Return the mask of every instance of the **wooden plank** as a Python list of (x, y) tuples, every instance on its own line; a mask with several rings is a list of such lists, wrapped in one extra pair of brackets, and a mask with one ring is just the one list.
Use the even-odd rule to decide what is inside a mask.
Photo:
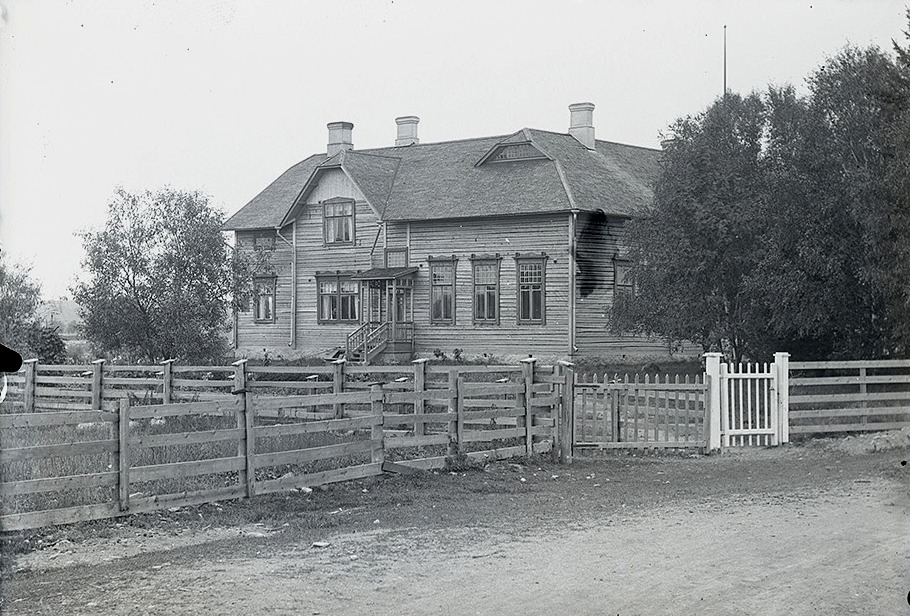
[(518, 417), (524, 414), (524, 409), (516, 408), (512, 408), (508, 409), (493, 409), (482, 411), (472, 411), (463, 413), (464, 422), (472, 421), (473, 422), (480, 420), (496, 419), (514, 417)]
[(523, 405), (519, 405), (520, 401), (516, 399), (504, 399), (463, 398), (461, 402), (464, 408), (480, 408), (517, 409), (521, 408), (523, 411)]
[(881, 407), (822, 409), (802, 410), (792, 410), (788, 413), (791, 420), (796, 420), (810, 418), (846, 417), (903, 415), (910, 414), (910, 406), (892, 406), (890, 407)]
[(246, 373), (271, 374), (291, 374), (300, 375), (303, 379), (313, 374), (322, 375), (332, 375), (334, 371), (333, 367), (324, 365), (316, 366), (260, 366), (246, 365)]
[(235, 412), (237, 402), (231, 399), (223, 401), (197, 402), (188, 402), (168, 404), (141, 406), (134, 407), (131, 411), (131, 419), (137, 419), (160, 418), (193, 415), (218, 415), (231, 414)]
[(130, 480), (129, 439), (130, 407), (128, 400), (122, 400), (120, 406), (118, 420), (118, 454), (117, 459), (118, 481), (118, 504), (120, 511), (125, 511), (129, 509), (129, 488)]
[(301, 449), (255, 454), (254, 463), (256, 468), (289, 464), (300, 464), (319, 460), (346, 456), (364, 453), (370, 453), (372, 449), (372, 440), (363, 440), (354, 442)]
[(118, 414), (104, 411), (88, 410), (79, 410), (81, 411), (61, 412), (23, 413), (15, 414), (0, 414), (0, 430), (15, 428), (29, 428), (53, 426), (74, 425), (99, 422), (112, 422), (117, 420)]
[(0, 483), (0, 497), (4, 498), (21, 495), (100, 487), (112, 487), (117, 485), (118, 479), (118, 472), (111, 471), (85, 474), (28, 480)]
[(107, 388), (112, 385), (131, 386), (162, 386), (163, 384), (162, 380), (157, 378), (122, 377), (121, 378), (111, 377), (104, 378), (104, 387)]
[(384, 441), (386, 449), (394, 449), (410, 447), (418, 447), (440, 445), (445, 445), (449, 443), (449, 438), (447, 434), (435, 434), (416, 436), (404, 436), (398, 437), (390, 436), (386, 436)]
[(136, 372), (157, 373), (161, 371), (161, 367), (159, 364), (151, 365), (121, 365), (105, 363), (103, 368), (104, 372)]
[[(791, 387), (803, 387), (839, 385), (846, 386), (846, 385), (877, 384), (910, 384), (910, 374), (905, 374), (901, 375), (844, 376), (828, 377), (797, 377), (789, 379), (789, 383)], [(865, 368), (861, 368), (860, 371), (865, 371)]]
[(58, 411), (83, 411), (92, 409), (89, 401), (81, 402), (64, 402), (56, 400), (48, 400), (44, 398), (35, 401), (35, 412)]
[(344, 481), (374, 476), (382, 474), (382, 463), (375, 463), (371, 463), (312, 473), (304, 475), (283, 477), (277, 479), (259, 482), (257, 486), (257, 492), (261, 494), (279, 491), (286, 491), (298, 488), (315, 486)]
[(476, 431), (465, 431), (462, 437), (463, 442), (480, 442), (505, 439), (510, 438), (520, 438), (526, 436), (527, 426), (521, 426), (515, 428), (495, 429)]
[(0, 450), (0, 462), (5, 463), (23, 461), (32, 461), (40, 459), (59, 457), (70, 457), (78, 455), (87, 455), (117, 452), (118, 440), (110, 440), (102, 440), (17, 448), (9, 448)]
[(243, 438), (243, 430), (235, 428), (231, 429), (212, 430), (135, 436), (129, 440), (129, 445), (144, 448), (206, 443), (237, 440)]
[[(298, 409), (273, 409), (261, 410), (257, 409), (257, 416), (281, 419), (299, 419), (307, 421), (318, 421), (334, 419), (336, 414), (332, 410), (320, 412)], [(351, 417), (358, 416), (364, 416), (362, 413), (358, 415), (350, 411), (346, 414)]]
[(457, 420), (457, 413), (452, 413), (446, 412), (444, 413), (424, 413), (420, 415), (412, 414), (387, 414), (383, 415), (383, 425), (390, 426), (406, 424), (408, 425), (417, 424), (447, 422)]
[(422, 470), (440, 469), (446, 466), (447, 456), (434, 456), (432, 457), (396, 461), (396, 464)]
[(436, 389), (432, 390), (427, 390), (416, 392), (385, 392), (385, 402), (392, 404), (397, 403), (424, 402), (431, 401), (441, 405), (448, 402), (450, 395), (449, 389)]
[[(531, 388), (531, 393), (551, 393), (553, 389), (551, 385), (544, 383), (533, 382)], [(535, 372), (535, 380), (537, 376)]]
[(50, 372), (75, 373), (80, 373), (90, 371), (94, 368), (92, 364), (76, 364), (54, 365), (41, 364), (41, 371), (45, 373)]
[(228, 457), (203, 460), (199, 460), (142, 466), (134, 466), (131, 470), (131, 482), (138, 482), (151, 481), (162, 479), (171, 479), (218, 473), (238, 471), (246, 467), (244, 457)]
[(860, 432), (886, 430), (899, 430), (910, 426), (910, 421), (902, 422), (871, 422), (864, 424), (859, 423), (847, 424), (807, 425), (790, 425), (790, 434), (799, 433), (817, 433), (840, 432)]
[[(387, 377), (390, 374), (398, 374), (404, 376), (411, 376), (413, 370), (408, 366), (390, 366), (372, 365), (368, 366), (354, 365), (350, 365), (345, 367), (345, 372), (352, 375), (359, 374), (371, 375)], [(376, 378), (377, 381), (385, 379), (382, 378)]]
[(506, 373), (513, 374), (521, 372), (521, 367), (514, 365), (483, 366), (479, 365), (472, 366), (468, 365), (462, 366), (444, 366), (429, 364), (427, 367), (427, 374), (446, 374), (451, 371), (455, 371), (458, 374), (477, 374), (500, 373)]
[(789, 397), (791, 409), (794, 405), (824, 403), (852, 402), (875, 401), (910, 401), (910, 391), (905, 392), (869, 393), (863, 394), (859, 393), (843, 394), (807, 394), (791, 393)]
[(705, 448), (705, 441), (679, 441), (669, 442), (639, 441), (637, 442), (579, 442), (575, 444), (575, 448), (586, 449), (674, 449)]
[(910, 368), (910, 360), (853, 360), (849, 361), (793, 361), (789, 362), (790, 371), (811, 370), (818, 370), (856, 368), (878, 369), (885, 368)]
[(189, 491), (146, 497), (133, 497), (131, 505), (131, 512), (136, 513), (153, 511), (168, 508), (190, 506), (232, 499), (242, 498), (244, 494), (244, 487), (238, 484), (210, 489)]
[[(633, 388), (640, 391), (653, 391), (658, 390), (663, 392), (684, 391), (704, 391), (705, 385), (697, 383), (680, 383), (678, 387), (675, 383), (646, 383), (640, 382)], [(612, 390), (627, 391), (631, 387), (625, 382), (609, 382), (605, 383), (580, 383), (575, 385), (576, 390)]]
[(459, 392), (462, 397), (482, 395), (504, 395), (524, 393), (524, 384), (503, 383), (499, 384), (473, 383), (464, 383), (464, 389)]
[(247, 382), (247, 387), (254, 390), (267, 389), (296, 389), (319, 390), (331, 390), (333, 387), (333, 383), (328, 381), (265, 381), (251, 380)]
[(256, 396), (255, 401), (256, 408), (261, 410), (270, 409), (276, 409), (288, 407), (295, 407), (325, 405), (333, 405), (337, 403), (371, 403), (371, 396), (369, 392), (345, 392), (337, 394), (333, 393), (295, 396), (270, 397)]
[(383, 422), (382, 416), (367, 415), (365, 416), (300, 423), (281, 424), (255, 427), (256, 438), (272, 437), (338, 431), (356, 430), (374, 426)]
[(557, 396), (548, 396), (544, 397), (536, 397), (532, 398), (531, 402), (531, 406), (540, 408), (557, 406), (560, 402), (560, 398)]
[(383, 472), (388, 472), (398, 474), (407, 474), (405, 475), (421, 474), (422, 470), (417, 468), (394, 462), (386, 461), (382, 463), (381, 468)]
[(35, 379), (36, 384), (70, 384), (91, 386), (91, 381), (87, 377), (71, 377), (49, 376), (38, 374)]
[(77, 398), (82, 398), (91, 399), (93, 395), (91, 391), (49, 387), (35, 387), (34, 392), (36, 396), (56, 397)]
[(115, 517), (122, 515), (116, 504), (112, 503), (97, 504), (16, 514), (9, 514), (0, 516), (0, 531), (9, 532), (62, 524)]

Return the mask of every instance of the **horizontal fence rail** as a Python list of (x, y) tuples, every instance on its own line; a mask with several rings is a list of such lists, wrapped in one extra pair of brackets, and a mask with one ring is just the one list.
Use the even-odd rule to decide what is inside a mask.
[[(561, 387), (572, 383), (572, 372), (527, 361), (516, 367), (438, 367), (419, 361), (409, 366), (346, 366), (342, 363), (297, 369), (261, 366), (183, 367), (166, 364), (172, 387), (183, 386), (183, 375), (231, 373), (232, 379), (216, 378), (213, 387), (231, 389), (226, 395), (187, 402), (162, 386), (155, 396), (139, 397), (132, 388), (151, 386), (152, 380), (140, 375), (162, 367), (104, 366), (101, 362), (72, 369), (90, 373), (96, 388), (85, 386), (91, 408), (60, 410), (44, 406), (45, 398), (25, 400), (25, 393), (43, 377), (49, 386), (72, 388), (59, 366), (28, 366), (20, 385), (20, 399), (4, 403), (0, 412), (0, 497), (3, 503), (0, 530), (10, 531), (265, 494), (381, 474), (385, 467), (431, 469), (466, 460), (481, 461), (560, 451), (557, 434), (564, 396)], [(312, 387), (256, 387), (265, 383), (276, 386), (286, 374)], [(111, 396), (108, 387), (122, 387), (129, 395)]]
[(789, 402), (790, 433), (801, 435), (901, 429), (910, 426), (910, 360), (791, 362)]

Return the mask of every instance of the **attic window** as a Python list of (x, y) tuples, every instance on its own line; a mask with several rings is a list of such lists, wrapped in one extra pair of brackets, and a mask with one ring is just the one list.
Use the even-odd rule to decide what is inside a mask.
[(507, 145), (501, 146), (490, 159), (491, 162), (499, 162), (519, 160), (529, 160), (545, 158), (539, 150), (529, 143), (523, 143), (521, 144)]

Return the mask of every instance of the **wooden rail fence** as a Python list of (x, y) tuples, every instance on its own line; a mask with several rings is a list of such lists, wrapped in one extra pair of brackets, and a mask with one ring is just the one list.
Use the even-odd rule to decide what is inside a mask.
[(425, 378), (346, 383), (339, 391), (321, 392), (316, 388), (303, 388), (309, 393), (289, 395), (263, 395), (251, 390), (246, 375), (266, 373), (246, 370), (230, 382), (234, 394), (221, 399), (132, 406), (136, 398), (120, 396), (116, 409), (61, 409), (0, 413), (0, 531), (10, 531), (264, 494), (381, 474), (384, 468), (438, 468), (458, 459), (491, 460), (536, 453), (557, 452), (566, 445), (556, 439), (563, 396), (559, 386), (572, 383), (572, 374), (561, 369), (540, 369), (532, 360), (515, 367), (432, 370), (422, 362), (415, 367), (356, 367), (354, 374), (393, 376), (403, 370), (417, 370)]

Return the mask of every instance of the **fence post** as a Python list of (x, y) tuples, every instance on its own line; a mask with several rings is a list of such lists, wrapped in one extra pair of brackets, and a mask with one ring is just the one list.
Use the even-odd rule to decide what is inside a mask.
[(775, 366), (777, 371), (778, 391), (778, 421), (779, 443), (784, 444), (789, 442), (789, 360), (790, 354), (785, 352), (779, 352), (774, 355)]
[[(427, 358), (422, 358), (411, 361), (414, 367), (414, 393), (421, 393), (425, 391)], [(415, 421), (414, 428), (414, 435), (419, 436), (423, 435), (425, 431), (425, 423), (419, 420), (418, 415), (422, 415), (425, 411), (425, 399), (415, 399), (414, 404)]]
[[(333, 394), (339, 394), (344, 392), (344, 367), (347, 359), (342, 358), (332, 362), (333, 368)], [(334, 403), (333, 407), (335, 418), (340, 419), (344, 416), (344, 403)]]
[(706, 447), (709, 452), (721, 449), (721, 366), (720, 362), (722, 354), (718, 352), (704, 353), (705, 363), (705, 374), (708, 385), (708, 392), (706, 408), (707, 417), (705, 419), (705, 435)]
[(381, 383), (374, 383), (370, 385), (371, 413), (374, 417), (378, 417), (373, 425), (371, 431), (372, 449), (371, 462), (377, 463), (381, 466), (384, 461), (384, 432), (383, 427), (384, 405), (384, 397)]
[(171, 404), (173, 400), (173, 367), (174, 359), (170, 359), (162, 362), (163, 368), (163, 378), (162, 401), (163, 404)]
[(93, 366), (92, 395), (92, 401), (91, 406), (92, 410), (102, 410), (102, 404), (103, 370), (105, 359), (97, 359), (92, 362)]
[(128, 448), (129, 438), (129, 423), (130, 407), (129, 400), (124, 398), (119, 399), (118, 428), (119, 443), (118, 452), (118, 499), (120, 511), (128, 511), (130, 506), (129, 501), (129, 475), (130, 465)]
[(530, 457), (533, 453), (533, 434), (532, 429), (534, 424), (532, 411), (533, 395), (532, 387), (534, 380), (534, 373), (536, 358), (529, 357), (521, 360), (525, 394), (524, 395), (524, 419), (526, 450), (526, 455)]
[[(256, 494), (255, 483), (255, 438), (256, 440), (254, 421), (254, 399), (252, 393), (244, 390), (238, 398), (239, 409), (242, 416), (243, 442), (239, 444), (238, 455), (243, 456), (245, 461), (245, 466), (240, 478), (245, 485), (245, 492), (247, 499), (252, 497)], [(238, 415), (238, 425), (241, 419)]]
[(231, 364), (234, 368), (234, 389), (233, 394), (246, 393), (247, 377), (245, 370), (245, 366), (248, 360), (245, 358), (236, 361)]
[(559, 463), (571, 463), (573, 458), (574, 436), (574, 379), (575, 375), (574, 370), (575, 363), (561, 360), (557, 363), (564, 372), (564, 379), (562, 397), (559, 415)]
[(452, 458), (458, 454), (460, 437), (458, 427), (460, 416), (459, 410), (461, 406), (460, 403), (460, 391), (458, 374), (456, 370), (450, 370), (448, 374), (449, 401), (448, 406), (448, 413), (452, 414), (456, 414), (456, 420), (448, 422), (448, 432), (449, 442), (447, 450), (447, 455)]
[(36, 384), (37, 368), (38, 359), (30, 359), (23, 362), (25, 370), (23, 389), (23, 398), (24, 412), (29, 413), (35, 411)]

